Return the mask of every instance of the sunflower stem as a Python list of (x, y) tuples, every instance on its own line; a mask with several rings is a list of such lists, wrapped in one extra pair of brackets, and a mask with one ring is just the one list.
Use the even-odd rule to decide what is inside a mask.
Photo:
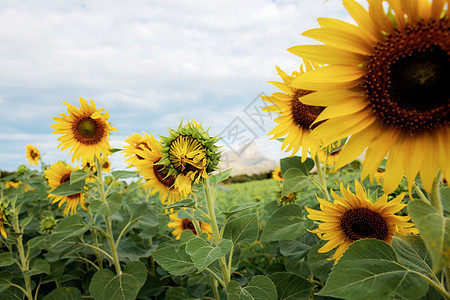
[(435, 179), (433, 183), (432, 190), (432, 191), (430, 195), (430, 201), (432, 206), (437, 209), (441, 216), (442, 214), (443, 216), (443, 210), (441, 201), (439, 188), (442, 177), (442, 173), (440, 169), (439, 170)]
[(415, 183), (413, 183), (413, 187), (416, 192), (421, 200), (427, 203), (431, 203), (430, 202), (428, 199), (417, 184)]
[(211, 275), (207, 277), (209, 277), (210, 284), (212, 288), (214, 295), (215, 299), (220, 300), (220, 297), (217, 285), (217, 282)]
[[(111, 249), (113, 260), (117, 275), (121, 275), (122, 273), (119, 258), (118, 260), (117, 248), (115, 244), (113, 235), (111, 222), (108, 216), (104, 215), (106, 226), (107, 238)], [(97, 177), (99, 185), (100, 198), (103, 203), (107, 203), (103, 180), (102, 175), (102, 166), (96, 156), (95, 160), (97, 171)]]
[[(101, 270), (103, 267), (103, 258), (100, 254), (98, 250), (94, 250), (96, 257), (97, 255), (97, 259), (99, 266), (98, 266)], [(94, 244), (97, 248), (99, 248), (97, 236), (97, 232), (91, 228), (90, 230), (93, 236)], [(90, 221), (92, 221), (92, 215), (90, 206), (88, 206), (88, 209), (87, 209)]]
[[(221, 241), (221, 236), (219, 231), (214, 208), (215, 200), (211, 193), (209, 179), (205, 178), (202, 182), (204, 190), (205, 198), (206, 198), (208, 215), (209, 215), (215, 244), (217, 246)], [(228, 284), (230, 280), (230, 276), (225, 259), (225, 257), (221, 257), (219, 260), (224, 281), (224, 287)]]
[(322, 192), (327, 201), (331, 201), (327, 188), (327, 186), (324, 174), (319, 158), (318, 154), (316, 154), (315, 157), (315, 161), (316, 167), (318, 174), (319, 179), (322, 187)]

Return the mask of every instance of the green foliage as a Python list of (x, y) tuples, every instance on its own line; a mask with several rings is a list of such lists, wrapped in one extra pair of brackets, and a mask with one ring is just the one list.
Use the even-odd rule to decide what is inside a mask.
[(272, 281), (268, 277), (259, 275), (253, 277), (249, 283), (243, 289), (238, 282), (232, 281), (227, 285), (226, 290), (227, 295), (228, 299), (247, 300), (277, 300), (277, 291), (275, 286)]

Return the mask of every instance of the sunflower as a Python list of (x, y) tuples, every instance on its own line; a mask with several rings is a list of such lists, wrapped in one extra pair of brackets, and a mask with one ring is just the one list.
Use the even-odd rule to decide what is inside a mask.
[[(193, 223), (190, 219), (186, 218), (182, 219), (178, 218), (178, 212), (174, 214), (170, 214), (169, 217), (172, 221), (166, 225), (170, 228), (174, 228), (176, 229), (172, 231), (172, 233), (175, 237), (176, 240), (180, 239), (181, 233), (185, 230), (190, 230), (196, 235), (198, 235), (195, 228)], [(202, 233), (207, 233), (209, 237), (211, 233), (212, 235), (212, 230), (209, 224), (199, 221), (200, 226), (202, 231)]]
[(357, 240), (367, 238), (372, 238), (382, 240), (390, 244), (395, 234), (407, 235), (411, 233), (418, 234), (418, 230), (414, 228), (414, 224), (409, 222), (410, 216), (400, 216), (394, 215), (407, 205), (400, 202), (404, 197), (403, 193), (392, 200), (388, 202), (388, 197), (386, 193), (373, 203), (369, 201), (365, 191), (359, 182), (355, 181), (356, 194), (351, 193), (348, 185), (347, 190), (341, 182), (340, 190), (342, 195), (341, 197), (331, 190), (331, 193), (335, 201), (332, 203), (318, 197), (321, 211), (305, 207), (309, 214), (307, 217), (312, 220), (323, 221), (318, 227), (310, 232), (315, 233), (323, 240), (329, 241), (317, 251), (320, 253), (324, 253), (338, 247), (331, 259), (338, 260), (351, 243)]
[(159, 192), (159, 198), (164, 205), (168, 205), (178, 201), (182, 200), (183, 196), (179, 189), (175, 187), (175, 179), (174, 175), (168, 175), (168, 171), (164, 165), (159, 164), (160, 161), (163, 155), (160, 151), (162, 148), (161, 144), (151, 134), (150, 138), (146, 133), (147, 138), (145, 142), (146, 147), (135, 148), (135, 156), (139, 158), (134, 163), (146, 181), (144, 186), (152, 189), (150, 193), (152, 195)]
[(29, 144), (25, 146), (26, 150), (26, 157), (28, 160), (30, 165), (38, 165), (38, 164), (40, 157), (40, 153), (39, 149), (30, 144)]
[(9, 181), (5, 182), (5, 187), (8, 188), (15, 188), (15, 189), (19, 188), (19, 186), (23, 183), (20, 181)]
[(282, 186), (280, 186), (280, 189), (276, 192), (278, 200), (279, 200), (280, 204), (280, 205), (284, 205), (291, 204), (295, 202), (297, 198), (297, 194), (296, 192), (292, 192), (282, 196)]
[(124, 147), (123, 153), (124, 151), (124, 156), (128, 158), (124, 161), (128, 163), (128, 167), (132, 167), (136, 165), (138, 161), (143, 159), (142, 157), (136, 154), (135, 150), (141, 150), (144, 148), (151, 150), (149, 142), (150, 138), (145, 132), (143, 136), (137, 133), (134, 133), (134, 134), (128, 137), (125, 141), (128, 145)]
[(70, 174), (76, 170), (72, 166), (64, 164), (64, 163), (60, 161), (47, 168), (44, 172), (49, 185), (53, 189), (48, 192), (48, 197), (53, 199), (52, 204), (58, 202), (58, 207), (67, 202), (64, 210), (64, 214), (68, 215), (69, 211), (72, 214), (77, 212), (78, 202), (84, 210), (86, 210), (84, 197), (84, 193), (77, 193), (72, 195), (66, 196), (62, 196), (51, 194), (54, 189), (64, 183), (70, 181)]
[(0, 202), (0, 235), (4, 237), (5, 239), (7, 238), (7, 234), (4, 228), (4, 224), (5, 224), (9, 223), (7, 221), (5, 212), (7, 204), (2, 202)]
[[(292, 155), (296, 154), (302, 147), (302, 163), (307, 159), (308, 148), (313, 157), (318, 149), (318, 140), (313, 140), (310, 136), (310, 130), (311, 126), (319, 114), (323, 111), (324, 107), (320, 106), (313, 106), (304, 104), (302, 100), (305, 96), (313, 93), (313, 90), (298, 89), (290, 86), (291, 82), (297, 78), (301, 78), (304, 74), (302, 67), (299, 72), (293, 72), (291, 77), (277, 67), (278, 74), (282, 78), (283, 82), (270, 82), (283, 92), (276, 92), (269, 96), (261, 96), (262, 99), (273, 104), (263, 108), (263, 111), (274, 112), (281, 115), (274, 120), (278, 125), (267, 134), (274, 136), (270, 139), (280, 138), (287, 135), (283, 141), (281, 149), (287, 152), (292, 151)], [(307, 70), (309, 71), (313, 69), (311, 65), (305, 64)]]
[(282, 175), (281, 168), (278, 166), (272, 173), (272, 178), (276, 180), (277, 181), (283, 181), (283, 177)]
[(160, 163), (168, 169), (168, 175), (174, 175), (175, 179), (175, 187), (179, 189), (183, 194), (188, 194), (192, 193), (192, 184), (200, 183), (200, 179), (209, 178), (208, 174), (216, 169), (220, 159), (219, 147), (214, 144), (218, 141), (218, 137), (210, 137), (207, 131), (203, 130), (202, 126), (193, 120), (184, 126), (180, 124), (177, 130), (170, 130), (170, 137), (162, 137), (163, 147), (160, 152), (164, 153)]
[(95, 157), (100, 158), (101, 154), (105, 155), (111, 155), (109, 141), (109, 135), (110, 131), (118, 131), (114, 128), (106, 121), (109, 117), (109, 112), (102, 113), (105, 109), (97, 109), (93, 100), (90, 100), (90, 105), (82, 98), (80, 98), (80, 109), (68, 103), (63, 101), (67, 106), (68, 115), (61, 113), (59, 117), (52, 117), (57, 123), (50, 126), (56, 130), (52, 133), (64, 135), (58, 138), (59, 143), (58, 147), (62, 146), (61, 151), (71, 148), (69, 153), (73, 153), (72, 158), (72, 162), (81, 159), (83, 165), (88, 161), (93, 162)]
[(319, 159), (324, 165), (326, 162), (327, 166), (327, 170), (328, 168), (333, 174), (335, 171), (335, 164), (342, 150), (343, 149), (333, 150), (327, 154), (327, 150), (323, 149), (322, 149), (317, 152)]
[[(307, 105), (327, 106), (316, 121), (328, 119), (312, 131), (312, 137), (333, 140), (351, 136), (335, 166), (339, 168), (350, 162), (367, 148), (366, 156), (361, 176), (372, 178), (383, 159), (388, 155), (385, 174), (384, 189), (387, 193), (394, 191), (405, 173), (410, 190), (418, 173), (425, 188), (429, 193), (439, 168), (446, 177), (450, 175), (450, 160), (448, 153), (450, 142), (450, 106), (448, 85), (450, 68), (449, 61), (450, 45), (448, 9), (444, 0), (429, 0), (406, 1), (396, 0), (369, 0), (369, 11), (353, 0), (344, 0), (344, 5), (358, 25), (353, 25), (336, 19), (318, 18), (321, 28), (306, 31), (302, 34), (315, 39), (325, 44), (296, 46), (289, 49), (293, 54), (327, 65), (309, 72), (291, 82), (292, 87), (317, 90), (301, 100)], [(383, 2), (389, 3), (388, 13), (384, 11)]]

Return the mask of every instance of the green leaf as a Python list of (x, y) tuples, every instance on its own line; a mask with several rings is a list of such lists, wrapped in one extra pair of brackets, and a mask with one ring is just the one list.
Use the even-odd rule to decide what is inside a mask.
[(114, 178), (119, 179), (125, 179), (129, 178), (138, 177), (139, 175), (139, 173), (132, 171), (119, 170), (117, 171), (112, 171), (111, 174)]
[(299, 191), (305, 189), (312, 181), (312, 177), (308, 175), (306, 175), (300, 170), (296, 168), (292, 168), (288, 170), (287, 170), (285, 174), (283, 174), (284, 182), (283, 180), (282, 195), (280, 196), (284, 196), (290, 193)]
[(252, 278), (248, 285), (243, 289), (238, 282), (234, 281), (229, 282), (226, 288), (226, 292), (229, 299), (238, 300), (277, 300), (277, 291), (273, 282), (268, 277), (261, 275), (257, 275)]
[(257, 239), (259, 231), (259, 225), (258, 216), (255, 214), (249, 214), (234, 218), (228, 221), (225, 228), (224, 233), (224, 237), (231, 240), (235, 244), (241, 243), (242, 244), (248, 244), (252, 243)]
[(261, 204), (261, 202), (255, 202), (251, 203), (247, 203), (240, 205), (233, 205), (229, 207), (227, 211), (223, 211), (222, 213), (226, 216), (228, 217), (232, 216), (232, 215), (245, 210), (255, 207)]
[(119, 193), (113, 193), (107, 197), (106, 202), (103, 202), (99, 200), (93, 200), (90, 204), (91, 209), (93, 213), (96, 213), (101, 214), (107, 216), (111, 216), (113, 215), (120, 210), (121, 207), (123, 202), (123, 196)]
[(55, 229), (53, 233), (51, 234), (50, 239), (52, 247), (65, 240), (71, 237), (75, 236), (79, 237), (87, 230), (87, 226), (79, 215), (73, 215), (67, 217), (63, 219), (57, 224)]
[(22, 230), (23, 232), (26, 227), (34, 217), (32, 216), (26, 218), (20, 222), (20, 227)]
[(280, 166), (282, 173), (282, 174), (285, 179), (285, 174), (289, 169), (293, 168), (297, 169), (303, 173), (303, 175), (309, 175), (310, 170), (311, 171), (315, 164), (313, 159), (309, 158), (307, 158), (303, 164), (301, 161), (301, 157), (297, 156), (294, 156), (290, 157), (284, 158), (280, 160)]
[(212, 263), (218, 259), (223, 256), (222, 253), (221, 249), (217, 247), (208, 246), (199, 249), (194, 252), (191, 257), (194, 263), (194, 266), (200, 271), (202, 271)]
[(81, 293), (77, 288), (71, 287), (59, 287), (54, 290), (43, 298), (43, 300), (58, 300), (62, 299), (67, 300), (77, 300), (81, 299)]
[(398, 237), (394, 237), (392, 243), (392, 247), (397, 255), (399, 262), (410, 270), (414, 270), (427, 276), (433, 279), (433, 272), (428, 264), (423, 259), (419, 252), (423, 245), (423, 243), (419, 236), (400, 236)]
[(10, 287), (11, 283), (12, 274), (9, 272), (4, 271), (0, 272), (0, 293), (6, 290)]
[(0, 267), (4, 267), (9, 266), (13, 264), (17, 261), (15, 258), (13, 258), (11, 253), (10, 252), (0, 253)]
[(123, 300), (134, 300), (147, 279), (147, 271), (145, 265), (137, 260), (128, 264), (121, 275), (115, 275), (110, 269), (105, 269), (97, 271), (92, 278), (89, 288), (89, 290), (93, 298), (97, 300), (108, 300), (112, 299)]
[(325, 287), (317, 294), (323, 296), (329, 296), (348, 299), (377, 299), (375, 300), (396, 298), (405, 299), (416, 299), (426, 294), (429, 287), (427, 282), (422, 276), (400, 264), (398, 260), (395, 252), (390, 245), (383, 241), (372, 239), (362, 239), (352, 243), (334, 267), (327, 281)]
[(316, 285), (301, 277), (291, 273), (285, 272), (278, 272), (270, 275), (269, 277), (272, 281), (275, 284), (278, 296), (278, 299), (283, 300), (281, 299), (292, 300), (309, 299)]
[(50, 274), (50, 266), (48, 262), (46, 260), (42, 259), (36, 259), (34, 262), (32, 267), (31, 270), (28, 270), (23, 273), (26, 275), (31, 276), (44, 273), (46, 274)]
[(64, 196), (68, 196), (84, 192), (84, 182), (80, 181), (73, 183), (75, 184), (70, 184), (70, 180), (58, 186), (53, 190), (52, 189), (50, 193), (55, 195)]
[(172, 287), (166, 291), (165, 300), (188, 300), (193, 299), (189, 292), (186, 288), (178, 286), (179, 287)]
[(160, 214), (166, 214), (166, 210), (169, 209), (174, 208), (189, 207), (193, 207), (195, 203), (194, 200), (190, 199), (185, 199), (174, 203), (167, 206), (162, 210), (161, 210)]
[(171, 274), (175, 276), (180, 276), (195, 272), (196, 270), (191, 258), (186, 252), (182, 245), (179, 250), (176, 250), (176, 247), (167, 247), (151, 251), (152, 256), (153, 256), (157, 263)]
[(445, 187), (440, 188), (440, 194), (442, 201), (441, 200), (443, 208), (446, 212), (446, 213), (450, 213), (450, 188), (449, 186), (445, 186)]
[(450, 260), (450, 228), (449, 219), (443, 217), (441, 213), (429, 204), (422, 201), (417, 200), (415, 201), (410, 201), (408, 205), (408, 211), (416, 227), (419, 231), (420, 235), (426, 246), (432, 258), (433, 271), (436, 273), (441, 270), (444, 265)]
[(308, 252), (307, 256), (307, 260), (308, 266), (313, 274), (323, 282), (325, 282), (329, 276), (332, 267), (335, 260), (327, 260), (333, 256), (331, 252), (322, 253), (318, 253), (318, 249), (322, 247), (324, 243), (317, 245), (313, 246)]
[(214, 186), (221, 182), (225, 180), (230, 176), (232, 169), (229, 169), (222, 172), (215, 174), (211, 176), (210, 176), (209, 180), (210, 184)]
[(189, 255), (191, 255), (196, 251), (201, 248), (210, 246), (210, 244), (205, 240), (199, 237), (194, 237), (187, 242), (185, 250)]
[(44, 242), (47, 238), (47, 235), (41, 235), (43, 236), (38, 236), (33, 238), (29, 240), (28, 239), (27, 245), (29, 249), (34, 248), (42, 249), (44, 246)]
[(298, 205), (294, 204), (290, 204), (279, 208), (269, 219), (266, 224), (262, 232), (261, 237), (261, 241), (267, 242), (272, 241), (286, 240), (295, 239), (302, 236), (306, 232), (306, 228), (310, 227), (311, 221), (307, 220), (303, 217), (302, 208)]
[[(93, 172), (91, 172), (89, 173), (83, 170), (77, 170), (73, 172), (72, 172), (70, 176), (70, 184), (72, 185), (77, 182), (81, 181), (85, 179), (93, 174)], [(86, 181), (83, 181), (83, 185), (85, 182)]]

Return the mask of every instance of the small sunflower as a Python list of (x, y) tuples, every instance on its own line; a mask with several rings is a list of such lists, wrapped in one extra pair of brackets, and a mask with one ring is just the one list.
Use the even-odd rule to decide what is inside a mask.
[[(170, 214), (169, 217), (172, 221), (166, 225), (170, 228), (174, 228), (176, 229), (172, 231), (172, 233), (175, 237), (176, 240), (180, 239), (181, 233), (185, 230), (190, 230), (196, 235), (198, 235), (195, 228), (193, 223), (190, 219), (186, 218), (182, 219), (178, 218), (178, 212), (174, 214)], [(212, 230), (209, 224), (199, 221), (200, 226), (202, 231), (202, 233), (206, 233), (210, 236), (211, 233), (212, 235)]]
[(207, 131), (204, 130), (201, 125), (194, 121), (192, 121), (183, 126), (180, 124), (177, 130), (170, 130), (170, 137), (162, 137), (162, 143), (163, 147), (161, 151), (163, 154), (160, 164), (163, 164), (168, 170), (168, 175), (175, 175), (175, 187), (179, 189), (183, 194), (188, 194), (192, 193), (192, 184), (199, 183), (200, 179), (209, 177), (208, 174), (216, 169), (220, 159), (219, 147), (214, 144), (219, 140), (217, 137), (210, 137)]
[(319, 159), (322, 163), (327, 164), (327, 169), (334, 173), (335, 171), (335, 166), (337, 159), (338, 159), (342, 149), (334, 150), (333, 150), (327, 154), (327, 150), (323, 149), (322, 149), (317, 152)]
[(117, 131), (117, 129), (112, 127), (107, 120), (109, 117), (109, 112), (102, 113), (105, 109), (97, 109), (93, 100), (90, 100), (90, 106), (84, 98), (80, 98), (80, 109), (68, 103), (63, 101), (67, 106), (68, 115), (61, 113), (59, 117), (52, 117), (57, 123), (50, 126), (56, 130), (52, 133), (64, 135), (58, 138), (59, 143), (58, 147), (62, 146), (61, 151), (71, 148), (69, 153), (73, 153), (72, 158), (72, 162), (81, 159), (83, 165), (88, 161), (93, 162), (95, 157), (99, 158), (103, 155), (111, 155), (109, 141), (109, 135), (110, 131)]
[(277, 181), (283, 181), (283, 179), (284, 179), (282, 175), (281, 168), (278, 166), (272, 173), (272, 178), (276, 180)]
[(86, 210), (84, 197), (84, 193), (79, 193), (67, 196), (62, 196), (51, 194), (52, 190), (64, 183), (69, 181), (71, 173), (75, 171), (75, 170), (72, 166), (64, 164), (64, 163), (60, 161), (47, 168), (44, 172), (49, 185), (53, 189), (48, 192), (48, 198), (53, 198), (52, 204), (59, 202), (58, 203), (58, 207), (61, 207), (65, 202), (66, 204), (64, 211), (65, 215), (76, 213), (78, 204), (79, 202), (82, 209)]
[(159, 198), (164, 205), (168, 205), (183, 199), (182, 194), (175, 186), (175, 179), (174, 175), (168, 175), (168, 171), (164, 165), (159, 164), (160, 161), (163, 155), (160, 151), (162, 148), (161, 144), (151, 135), (150, 137), (146, 134), (148, 138), (145, 143), (147, 146), (135, 150), (135, 155), (141, 157), (134, 162), (139, 171), (146, 181), (144, 186), (152, 189), (150, 193), (152, 195), (159, 192)]
[[(273, 104), (263, 108), (264, 111), (273, 112), (281, 115), (274, 120), (278, 125), (268, 133), (273, 136), (272, 139), (279, 138), (286, 136), (283, 141), (281, 149), (287, 152), (292, 151), (292, 155), (296, 154), (302, 148), (302, 163), (307, 159), (308, 148), (313, 158), (319, 145), (317, 140), (313, 140), (310, 136), (310, 129), (317, 117), (325, 108), (321, 106), (313, 106), (304, 104), (302, 100), (304, 96), (315, 92), (312, 90), (299, 89), (291, 87), (291, 83), (294, 79), (303, 77), (304, 73), (301, 68), (299, 72), (294, 72), (291, 77), (277, 67), (278, 73), (284, 82), (271, 82), (283, 92), (276, 92), (269, 96), (261, 96), (262, 99)], [(305, 64), (308, 70), (312, 70), (312, 66)]]
[(5, 187), (8, 188), (15, 188), (15, 189), (19, 188), (19, 186), (23, 183), (20, 181), (9, 181), (5, 182)]
[(4, 228), (4, 224), (8, 224), (8, 222), (6, 216), (6, 210), (7, 204), (2, 201), (0, 203), (0, 235), (4, 237), (5, 239), (7, 238), (7, 234)]
[(404, 197), (403, 193), (392, 200), (388, 202), (388, 197), (386, 193), (373, 203), (369, 201), (364, 189), (358, 181), (355, 181), (356, 195), (350, 191), (349, 187), (345, 188), (341, 182), (340, 189), (342, 197), (331, 191), (331, 193), (335, 201), (332, 203), (318, 197), (321, 211), (305, 207), (309, 214), (307, 217), (312, 220), (323, 221), (318, 227), (310, 232), (315, 233), (323, 240), (329, 241), (317, 251), (320, 253), (324, 253), (338, 247), (331, 259), (338, 260), (351, 243), (357, 240), (367, 238), (372, 238), (382, 240), (390, 244), (394, 235), (397, 233), (401, 235), (418, 234), (418, 230), (414, 228), (414, 224), (409, 222), (410, 216), (399, 216), (395, 214), (405, 207), (401, 202)]
[[(292, 87), (317, 91), (301, 99), (306, 105), (327, 106), (316, 120), (328, 120), (313, 129), (311, 136), (331, 141), (350, 136), (336, 164), (338, 169), (350, 162), (366, 149), (366, 156), (361, 176), (372, 178), (381, 162), (388, 155), (383, 185), (386, 193), (394, 191), (406, 173), (410, 190), (415, 178), (419, 174), (425, 190), (430, 191), (439, 168), (445, 176), (450, 176), (450, 159), (448, 153), (450, 145), (450, 95), (448, 87), (450, 72), (450, 35), (447, 1), (439, 0), (418, 0), (412, 1), (390, 0), (369, 0), (368, 12), (354, 0), (343, 0), (344, 5), (358, 25), (353, 25), (336, 19), (318, 18), (321, 28), (309, 30), (302, 34), (324, 43), (323, 45), (307, 45), (292, 47), (288, 51), (327, 66), (309, 71), (291, 82)], [(385, 1), (390, 6), (386, 13), (384, 7)]]
[(134, 133), (134, 134), (128, 137), (125, 141), (128, 145), (123, 148), (124, 156), (128, 158), (124, 161), (127, 162), (129, 167), (132, 167), (136, 165), (138, 161), (144, 159), (137, 154), (136, 154), (135, 150), (141, 150), (145, 148), (152, 150), (150, 147), (151, 147), (149, 143), (150, 137), (145, 132), (143, 136), (137, 133)]
[(277, 192), (277, 197), (281, 205), (285, 205), (294, 203), (295, 202), (297, 198), (297, 194), (296, 192), (292, 192), (285, 195), (286, 196), (281, 196), (282, 194), (282, 188), (280, 185), (280, 189)]
[(25, 146), (26, 150), (26, 157), (28, 160), (30, 165), (38, 165), (40, 157), (40, 153), (39, 149), (30, 144), (29, 144)]

